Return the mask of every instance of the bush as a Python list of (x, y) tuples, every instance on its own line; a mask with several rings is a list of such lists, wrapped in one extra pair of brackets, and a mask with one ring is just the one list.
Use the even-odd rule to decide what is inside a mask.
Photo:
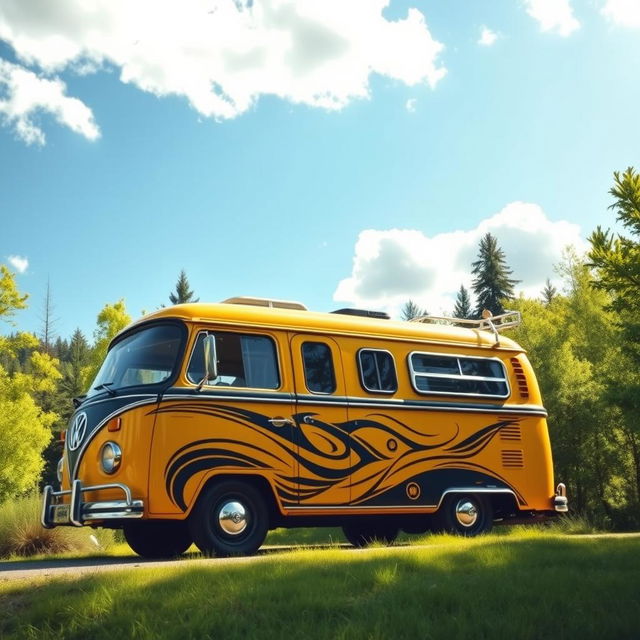
[(0, 506), (0, 559), (12, 556), (30, 556), (40, 554), (54, 554), (68, 552), (81, 552), (86, 553), (103, 551), (113, 543), (113, 532), (109, 530), (96, 530), (88, 528), (62, 527), (51, 529), (44, 529), (40, 523), (40, 518), (42, 501), (40, 496), (33, 495), (8, 501)]

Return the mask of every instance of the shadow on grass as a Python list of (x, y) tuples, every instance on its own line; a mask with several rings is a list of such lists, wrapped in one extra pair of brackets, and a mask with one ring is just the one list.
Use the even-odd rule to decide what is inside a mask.
[(61, 638), (238, 638), (354, 638), (637, 638), (640, 606), (640, 539), (538, 538), (514, 540), (491, 538), (459, 541), (425, 548), (381, 549), (374, 553), (345, 553), (338, 549), (278, 554), (256, 563), (186, 565), (177, 568), (96, 575), (74, 581), (61, 581), (29, 588), (8, 583), (1, 589), (0, 608), (7, 613), (0, 622), (0, 637)]

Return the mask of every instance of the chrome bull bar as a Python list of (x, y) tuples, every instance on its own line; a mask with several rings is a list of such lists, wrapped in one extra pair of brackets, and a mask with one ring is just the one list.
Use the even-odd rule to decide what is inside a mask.
[[(134, 500), (129, 487), (120, 483), (113, 483), (89, 486), (82, 486), (82, 482), (77, 479), (73, 481), (71, 490), (55, 491), (50, 484), (44, 487), (41, 523), (44, 528), (52, 528), (59, 525), (72, 525), (81, 528), (87, 521), (131, 519), (143, 517), (144, 505), (143, 500)], [(94, 491), (120, 489), (124, 495), (124, 500), (89, 502), (82, 502), (82, 493)], [(70, 502), (57, 504), (57, 500), (64, 495), (70, 495)]]

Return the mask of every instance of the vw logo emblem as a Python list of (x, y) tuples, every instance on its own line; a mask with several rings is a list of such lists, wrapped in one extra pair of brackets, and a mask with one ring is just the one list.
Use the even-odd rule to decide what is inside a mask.
[(84, 411), (76, 416), (67, 437), (68, 449), (70, 451), (74, 451), (79, 447), (83, 440), (86, 431), (87, 423), (87, 416)]

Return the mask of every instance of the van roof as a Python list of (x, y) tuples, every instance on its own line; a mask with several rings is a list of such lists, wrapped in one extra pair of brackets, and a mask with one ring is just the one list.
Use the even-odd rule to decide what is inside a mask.
[(438, 343), (509, 350), (524, 351), (516, 342), (502, 335), (500, 337), (500, 345), (496, 346), (494, 335), (489, 331), (448, 325), (417, 322), (398, 321), (332, 313), (262, 307), (243, 304), (207, 303), (189, 303), (164, 308), (144, 316), (127, 327), (122, 333), (143, 323), (162, 318), (175, 318), (189, 322), (222, 324), (250, 326), (274, 329), (287, 329), (293, 331), (304, 331), (338, 335), (370, 336), (385, 339), (408, 339), (427, 340)]

